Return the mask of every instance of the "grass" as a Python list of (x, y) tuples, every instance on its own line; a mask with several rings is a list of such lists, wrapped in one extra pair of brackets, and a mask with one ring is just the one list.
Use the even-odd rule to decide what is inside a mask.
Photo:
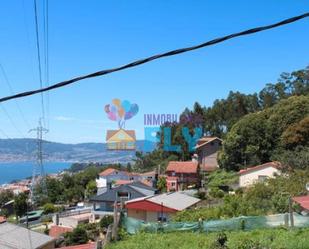
[(280, 229), (270, 229), (256, 230), (248, 232), (226, 232), (227, 240), (225, 244), (227, 247), (220, 247), (217, 242), (220, 234), (218, 233), (211, 233), (207, 234), (187, 232), (177, 232), (160, 234), (150, 233), (142, 233), (132, 236), (128, 236), (121, 241), (115, 242), (107, 246), (107, 249), (143, 249), (147, 248), (156, 249), (166, 249), (170, 248), (191, 249), (199, 248), (212, 249), (218, 249), (222, 248), (231, 249), (305, 249), (309, 248), (309, 229), (297, 229), (290, 231), (282, 228)]

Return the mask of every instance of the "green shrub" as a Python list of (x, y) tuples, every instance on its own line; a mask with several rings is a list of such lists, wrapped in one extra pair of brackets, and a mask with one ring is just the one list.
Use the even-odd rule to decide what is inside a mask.
[(101, 229), (105, 229), (108, 228), (109, 225), (113, 223), (113, 216), (111, 215), (107, 215), (103, 217), (100, 221), (100, 227)]

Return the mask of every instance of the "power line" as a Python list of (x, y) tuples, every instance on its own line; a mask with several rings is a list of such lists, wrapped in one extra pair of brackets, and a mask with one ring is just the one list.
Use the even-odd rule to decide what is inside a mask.
[[(39, 76), (40, 86), (41, 90), (43, 88), (42, 73), (41, 62), (40, 47), (39, 30), (38, 21), (38, 17), (37, 2), (38, 1), (34, 0), (34, 10), (35, 22), (36, 40), (37, 56), (38, 64)], [(45, 123), (44, 97), (43, 92), (41, 92), (41, 103), (42, 113), (43, 123)]]
[[(14, 93), (14, 89), (13, 91), (12, 85), (11, 85), (5, 70), (4, 69), (3, 65), (0, 62), (0, 68), (4, 77), (5, 81), (8, 86), (10, 93), (11, 94), (13, 95)], [(27, 120), (20, 106), (16, 100), (15, 103), (20, 114), (23, 120), (28, 127), (29, 129), (30, 127), (29, 122)]]
[[(45, 80), (47, 88), (49, 85), (49, 2), (50, 1), (46, 0), (44, 2), (44, 12), (43, 10), (44, 16), (44, 43), (45, 65)], [(47, 126), (49, 129), (50, 105), (50, 98), (49, 93), (47, 90), (46, 97), (46, 106), (47, 122)]]
[(10, 122), (12, 125), (21, 136), (22, 137), (24, 137), (23, 133), (21, 131), (16, 125), (14, 121), (8, 112), (3, 104), (0, 104), (0, 106), (2, 110), (7, 117)]
[(85, 79), (92, 78), (113, 73), (119, 71), (138, 66), (149, 62), (155, 60), (166, 57), (172, 56), (199, 49), (205, 47), (214, 45), (237, 37), (244, 36), (260, 32), (271, 29), (298, 21), (305, 18), (309, 17), (309, 12), (301, 15), (290, 18), (270, 25), (262, 26), (250, 29), (218, 38), (211, 40), (201, 44), (189, 47), (174, 50), (148, 57), (143, 59), (137, 60), (119, 67), (98, 71), (94, 73), (89, 74), (77, 77), (64, 81), (55, 84), (47, 87), (35, 90), (23, 92), (15, 95), (0, 98), (0, 102), (7, 101), (11, 99), (19, 98), (28, 96), (63, 87)]

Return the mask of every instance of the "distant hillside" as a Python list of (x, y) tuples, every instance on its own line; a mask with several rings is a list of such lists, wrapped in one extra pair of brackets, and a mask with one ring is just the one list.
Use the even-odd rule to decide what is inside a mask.
[[(44, 141), (43, 146), (44, 154), (44, 158), (46, 161), (63, 162), (84, 162), (121, 163), (132, 161), (135, 156), (135, 151), (110, 151), (106, 149), (106, 143), (90, 143), (70, 144), (66, 144), (54, 142)], [(0, 162), (13, 162), (30, 161), (36, 158), (37, 146), (35, 139), (0, 139)], [(137, 142), (137, 150), (142, 150), (144, 142), (142, 139)]]

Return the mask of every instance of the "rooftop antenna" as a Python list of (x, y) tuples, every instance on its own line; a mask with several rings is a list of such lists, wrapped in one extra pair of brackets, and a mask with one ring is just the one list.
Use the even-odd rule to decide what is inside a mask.
[(35, 192), (35, 189), (38, 184), (41, 184), (43, 196), (47, 196), (46, 180), (44, 167), (43, 162), (43, 150), (42, 146), (43, 142), (43, 134), (47, 134), (48, 130), (42, 126), (42, 119), (40, 118), (38, 123), (38, 127), (33, 129), (29, 130), (29, 132), (36, 132), (37, 138), (37, 157), (36, 162), (33, 167), (32, 178), (30, 192), (30, 200), (32, 205), (36, 203), (38, 197)]

